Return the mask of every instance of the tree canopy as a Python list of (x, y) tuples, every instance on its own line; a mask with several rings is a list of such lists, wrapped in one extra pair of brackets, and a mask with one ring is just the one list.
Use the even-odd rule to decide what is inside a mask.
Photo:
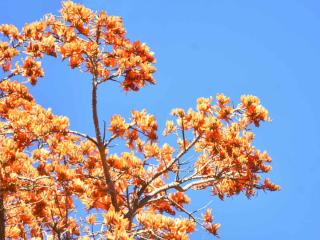
[[(236, 106), (226, 95), (218, 94), (213, 98), (198, 98), (195, 109), (186, 110), (178, 108), (172, 110), (172, 118), (167, 121), (165, 129), (159, 130), (156, 118), (145, 110), (132, 110), (130, 119), (126, 119), (120, 115), (113, 115), (108, 124), (102, 124), (98, 112), (98, 90), (101, 85), (109, 83), (120, 86), (123, 91), (138, 91), (147, 85), (156, 83), (153, 74), (156, 70), (154, 56), (147, 45), (138, 41), (130, 41), (126, 36), (126, 31), (120, 17), (108, 15), (105, 11), (95, 12), (71, 1), (63, 1), (59, 17), (48, 13), (43, 19), (27, 24), (20, 30), (12, 25), (4, 24), (0, 26), (0, 64), (2, 68), (0, 86), (0, 239), (124, 239), (189, 239), (191, 233), (201, 228), (217, 237), (220, 224), (214, 221), (211, 208), (191, 209), (188, 190), (208, 191), (208, 196), (223, 199), (243, 192), (248, 197), (254, 196), (258, 190), (279, 191), (279, 187), (261, 175), (271, 170), (271, 159), (267, 152), (258, 150), (253, 144), (254, 134), (251, 129), (270, 119), (267, 111), (256, 96), (244, 95)], [(53, 57), (68, 61), (70, 68), (80, 70), (91, 82), (92, 123), (95, 131), (95, 137), (70, 129), (68, 117), (57, 115), (39, 105), (29, 91), (30, 85), (36, 85), (45, 74), (40, 61), (46, 57)]]

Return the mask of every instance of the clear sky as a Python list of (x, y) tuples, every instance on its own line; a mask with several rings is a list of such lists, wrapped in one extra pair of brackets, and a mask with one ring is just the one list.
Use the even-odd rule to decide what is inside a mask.
[[(169, 117), (170, 110), (175, 107), (194, 107), (196, 98), (202, 96), (208, 97), (223, 92), (237, 103), (241, 94), (253, 94), (259, 96), (271, 115), (273, 121), (263, 125), (257, 132), (255, 143), (259, 148), (267, 150), (273, 158), (273, 170), (270, 175), (271, 179), (282, 187), (281, 192), (267, 193), (260, 192), (257, 197), (249, 200), (242, 196), (236, 196), (223, 202), (214, 199), (212, 206), (216, 221), (222, 223), (220, 231), (222, 239), (231, 240), (303, 239), (312, 240), (320, 239), (320, 166), (320, 113), (319, 108), (320, 82), (320, 2), (316, 0), (270, 0), (266, 1), (248, 0), (200, 0), (196, 1), (168, 0), (85, 0), (77, 1), (97, 10), (104, 9), (110, 14), (122, 16), (130, 38), (146, 42), (157, 55), (157, 85), (145, 88), (136, 94), (126, 94), (114, 85), (106, 84), (100, 92), (99, 103), (102, 118), (108, 121), (111, 114), (117, 113), (128, 115), (130, 110), (146, 108), (158, 117), (159, 125), (163, 126), (164, 120)], [(93, 133), (90, 108), (90, 82), (87, 76), (70, 70), (63, 64), (58, 64), (57, 60), (45, 60), (44, 66), (46, 75), (32, 91), (41, 105), (52, 108), (54, 113), (69, 116), (72, 128), (84, 132)], [(21, 26), (25, 23), (38, 19), (47, 12), (57, 13), (61, 2), (57, 0), (44, 1), (40, 0), (1, 0), (0, 23), (11, 23)], [(196, 207), (204, 198), (211, 199), (209, 195), (193, 195), (193, 203)], [(191, 239), (209, 239), (201, 232), (194, 235)]]

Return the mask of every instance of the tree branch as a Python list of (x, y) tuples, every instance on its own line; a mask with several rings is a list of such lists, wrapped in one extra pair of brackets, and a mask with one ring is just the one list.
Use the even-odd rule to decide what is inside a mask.
[(174, 164), (190, 150), (200, 139), (202, 137), (199, 135), (182, 151), (172, 160), (167, 165), (165, 168), (155, 174), (150, 181), (149, 181), (142, 187), (138, 193), (138, 196), (141, 196), (145, 190), (154, 180), (168, 171)]
[(77, 131), (69, 130), (68, 131), (68, 132), (82, 137), (85, 138), (86, 138), (92, 142), (97, 146), (98, 146), (98, 145), (97, 141), (93, 138), (86, 134), (81, 133)]
[[(98, 148), (100, 156), (102, 162), (103, 170), (107, 186), (109, 191), (111, 195), (111, 201), (116, 211), (119, 211), (119, 207), (117, 201), (116, 191), (115, 186), (110, 173), (110, 167), (107, 162), (106, 160), (105, 145), (102, 139), (99, 126), (98, 112), (97, 109), (97, 72), (95, 68), (95, 72), (93, 76), (92, 83), (92, 107), (93, 121), (96, 135), (97, 143)], [(94, 63), (93, 66), (95, 66)]]

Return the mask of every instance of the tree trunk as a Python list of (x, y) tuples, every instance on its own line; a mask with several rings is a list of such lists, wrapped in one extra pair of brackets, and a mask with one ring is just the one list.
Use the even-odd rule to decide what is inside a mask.
[(5, 240), (5, 214), (4, 201), (3, 196), (0, 195), (0, 240)]

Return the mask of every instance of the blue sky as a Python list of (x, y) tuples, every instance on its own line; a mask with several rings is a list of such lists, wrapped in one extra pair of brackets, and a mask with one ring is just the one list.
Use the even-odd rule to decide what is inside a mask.
[[(242, 196), (236, 196), (223, 202), (214, 199), (212, 206), (216, 221), (223, 223), (220, 232), (222, 238), (227, 240), (302, 239), (314, 240), (319, 239), (320, 191), (320, 140), (320, 113), (318, 109), (320, 84), (320, 2), (315, 0), (277, 0), (262, 1), (236, 0), (160, 1), (134, 0), (85, 0), (77, 1), (97, 10), (104, 9), (110, 14), (122, 16), (130, 38), (146, 42), (156, 54), (158, 70), (156, 74), (157, 85), (148, 87), (135, 94), (126, 94), (114, 85), (106, 84), (101, 90), (99, 96), (99, 105), (102, 119), (109, 120), (111, 114), (118, 113), (127, 115), (131, 109), (147, 108), (150, 112), (156, 115), (161, 126), (168, 117), (171, 109), (175, 107), (193, 107), (198, 96), (213, 96), (217, 93), (223, 92), (237, 103), (241, 94), (253, 94), (258, 96), (269, 111), (273, 121), (256, 130), (257, 136), (255, 143), (259, 148), (267, 150), (273, 158), (271, 179), (282, 186), (282, 191), (274, 193), (260, 193), (250, 201)], [(90, 108), (90, 82), (87, 76), (70, 70), (63, 64), (58, 64), (56, 60), (49, 59), (44, 62), (46, 75), (32, 91), (41, 105), (51, 107), (56, 114), (62, 114), (70, 117), (72, 128), (84, 132), (93, 133)], [(1, 0), (0, 23), (11, 23), (21, 26), (25, 23), (38, 19), (45, 13), (51, 12), (56, 13), (60, 7), (60, 1), (54, 0), (49, 1), (37, 0), (30, 1), (14, 0)], [(208, 239), (208, 235), (198, 232), (191, 239)], [(197, 205), (205, 195), (194, 195), (193, 204)]]

